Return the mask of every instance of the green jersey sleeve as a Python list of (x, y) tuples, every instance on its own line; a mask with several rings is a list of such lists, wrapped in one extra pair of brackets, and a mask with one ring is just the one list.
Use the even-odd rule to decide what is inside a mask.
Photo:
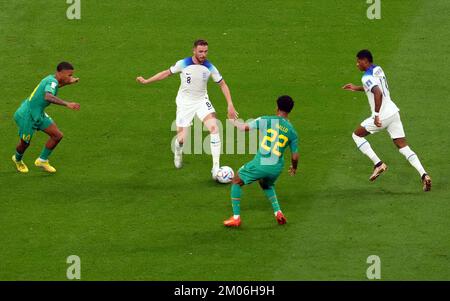
[(48, 92), (55, 96), (56, 96), (57, 89), (58, 85), (58, 83), (55, 79), (55, 81), (48, 81), (48, 83), (46, 83), (44, 90), (46, 93)]
[(289, 146), (290, 146), (291, 153), (298, 153), (298, 135), (295, 129), (294, 129), (291, 124), (290, 142)]
[(294, 135), (293, 139), (291, 140), (290, 147), (291, 153), (298, 153), (298, 139), (297, 135)]

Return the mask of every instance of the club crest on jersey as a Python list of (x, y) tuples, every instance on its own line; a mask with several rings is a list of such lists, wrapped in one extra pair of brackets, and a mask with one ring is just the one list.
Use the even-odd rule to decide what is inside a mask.
[(207, 72), (203, 72), (203, 78), (205, 81), (208, 77), (208, 76)]
[(374, 76), (383, 76), (383, 70), (381, 68), (377, 68), (373, 71), (375, 71), (374, 74)]

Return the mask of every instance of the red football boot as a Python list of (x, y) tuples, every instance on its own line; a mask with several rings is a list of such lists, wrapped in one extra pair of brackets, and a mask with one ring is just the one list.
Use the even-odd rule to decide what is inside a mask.
[(285, 217), (281, 211), (278, 211), (276, 215), (276, 219), (279, 225), (282, 225), (287, 223), (287, 221)]

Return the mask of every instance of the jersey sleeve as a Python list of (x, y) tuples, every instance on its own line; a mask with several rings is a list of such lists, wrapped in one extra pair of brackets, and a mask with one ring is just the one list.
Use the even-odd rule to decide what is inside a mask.
[(290, 147), (291, 153), (298, 153), (298, 136), (295, 134), (292, 139), (290, 143)]
[(260, 125), (260, 123), (261, 117), (257, 117), (259, 118), (255, 119), (248, 123), (249, 129), (251, 130), (258, 129)]
[(180, 60), (176, 62), (175, 65), (171, 66), (169, 69), (172, 74), (179, 73), (183, 70), (184, 66), (184, 64), (183, 60)]
[(211, 72), (211, 76), (213, 80), (217, 83), (220, 83), (223, 79), (223, 78), (218, 70), (215, 66), (212, 66)]
[(56, 94), (56, 89), (58, 85), (58, 82), (56, 81), (49, 81), (45, 86), (44, 92), (48, 92), (55, 96)]
[(372, 89), (376, 86), (378, 86), (377, 81), (375, 77), (370, 75), (366, 75), (362, 78), (362, 82), (364, 87), (367, 91), (372, 91)]

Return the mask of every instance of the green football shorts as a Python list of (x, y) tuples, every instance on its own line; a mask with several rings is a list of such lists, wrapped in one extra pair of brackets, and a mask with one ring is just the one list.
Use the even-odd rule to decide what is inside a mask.
[(38, 130), (42, 131), (48, 128), (53, 122), (52, 118), (45, 113), (44, 114), (41, 119), (37, 122), (32, 119), (31, 115), (27, 114), (28, 115), (21, 115), (18, 111), (14, 115), (15, 122), (19, 128), (19, 135), (20, 139), (21, 139), (27, 143), (30, 143), (31, 140), (35, 131)]
[(249, 162), (244, 165), (238, 170), (238, 174), (242, 181), (246, 185), (258, 180), (262, 180), (263, 184), (267, 186), (272, 186), (274, 185), (282, 170), (278, 168), (275, 169), (264, 166), (257, 163), (254, 160)]

